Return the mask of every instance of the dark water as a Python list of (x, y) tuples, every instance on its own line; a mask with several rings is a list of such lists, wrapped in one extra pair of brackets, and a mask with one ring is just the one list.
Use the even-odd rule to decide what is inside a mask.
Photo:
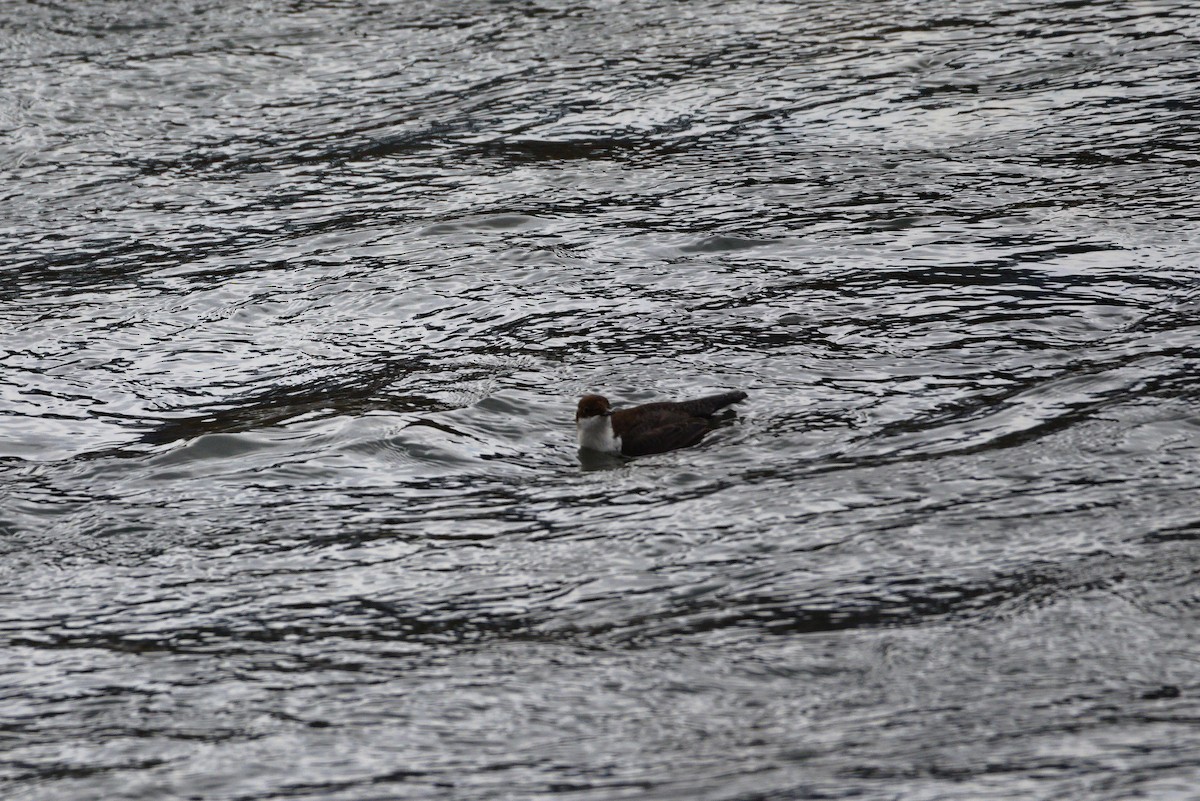
[[(0, 791), (3, 799), (1200, 799), (1200, 8), (1168, 2), (602, 2), (16, 2), (0, 5)], [(735, 421), (694, 449), (617, 464), (580, 464), (571, 420), (577, 396), (600, 390), (621, 404), (736, 388), (751, 393)]]

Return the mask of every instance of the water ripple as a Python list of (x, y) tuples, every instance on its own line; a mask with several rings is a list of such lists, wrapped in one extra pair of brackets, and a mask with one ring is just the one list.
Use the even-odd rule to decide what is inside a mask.
[[(0, 174), (0, 601), (0, 788), (15, 798), (578, 798), (1188, 797), (1195, 769), (1197, 374), (1196, 11), (1184, 3), (1101, 6), (1009, 0), (970, 5), (733, 3), (270, 3), (236, 8), (189, 0), (148, 5), (29, 2), (1, 17)], [(750, 395), (698, 448), (628, 461), (576, 454), (572, 417), (578, 395), (602, 391), (619, 406), (735, 387)]]

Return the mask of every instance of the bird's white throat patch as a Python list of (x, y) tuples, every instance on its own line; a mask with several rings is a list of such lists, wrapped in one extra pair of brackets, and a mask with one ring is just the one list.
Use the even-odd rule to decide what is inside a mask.
[(577, 427), (578, 443), (580, 448), (609, 453), (621, 453), (621, 439), (613, 435), (612, 426), (609, 417), (600, 415), (576, 419)]

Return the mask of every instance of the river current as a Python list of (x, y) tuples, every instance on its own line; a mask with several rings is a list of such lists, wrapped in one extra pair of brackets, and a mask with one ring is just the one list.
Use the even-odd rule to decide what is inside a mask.
[[(1188, 2), (665, 2), (463, 2), (8, 0), (0, 9), (0, 797), (12, 801), (329, 799), (791, 800), (1200, 799), (1200, 9)], [(579, 395), (601, 391), (618, 406), (739, 389), (750, 396), (700, 447), (632, 460), (580, 458), (572, 418)]]

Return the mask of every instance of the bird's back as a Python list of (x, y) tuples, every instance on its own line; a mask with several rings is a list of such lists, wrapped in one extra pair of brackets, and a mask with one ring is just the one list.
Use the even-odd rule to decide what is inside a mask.
[(621, 452), (629, 456), (637, 456), (663, 452), (697, 444), (709, 430), (709, 418), (723, 407), (748, 397), (745, 392), (736, 391), (680, 402), (656, 402), (613, 412), (611, 416), (613, 432), (621, 439)]

